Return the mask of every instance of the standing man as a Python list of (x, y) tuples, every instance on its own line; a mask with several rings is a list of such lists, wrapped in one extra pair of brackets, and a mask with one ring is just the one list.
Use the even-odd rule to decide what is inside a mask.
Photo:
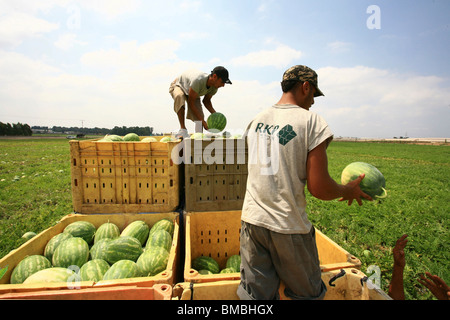
[(248, 127), (248, 177), (247, 188), (242, 211), (242, 223), (240, 243), (241, 265), (241, 282), (237, 291), (240, 298), (261, 300), (279, 298), (280, 279), (286, 284), (285, 295), (293, 299), (322, 299), (326, 292), (326, 287), (321, 279), (321, 271), (315, 239), (315, 230), (308, 219), (306, 211), (305, 185), (314, 197), (323, 200), (341, 199), (347, 201), (350, 206), (354, 199), (362, 206), (361, 198), (372, 199), (368, 195), (362, 192), (359, 185), (364, 175), (346, 185), (337, 184), (329, 175), (326, 149), (334, 137), (323, 117), (308, 111), (314, 103), (314, 98), (323, 95), (318, 86), (318, 77), (315, 71), (305, 66), (295, 66), (285, 71), (281, 85), (283, 93), (279, 102), (257, 115)]
[(189, 135), (185, 125), (185, 103), (187, 100), (188, 108), (186, 117), (196, 123), (195, 132), (202, 132), (203, 128), (208, 129), (207, 124), (204, 118), (203, 110), (200, 97), (204, 96), (202, 103), (211, 114), (216, 112), (212, 105), (211, 99), (217, 92), (219, 88), (224, 87), (225, 84), (232, 84), (229, 78), (229, 73), (227, 69), (221, 66), (217, 66), (209, 75), (202, 72), (192, 70), (184, 73), (172, 82), (169, 91), (174, 100), (174, 110), (177, 114), (180, 125), (180, 129), (175, 138), (187, 138)]

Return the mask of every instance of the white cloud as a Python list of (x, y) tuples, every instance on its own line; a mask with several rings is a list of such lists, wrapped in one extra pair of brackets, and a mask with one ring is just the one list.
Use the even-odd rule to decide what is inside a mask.
[(249, 53), (243, 56), (237, 57), (231, 60), (231, 64), (238, 66), (263, 67), (270, 66), (281, 68), (290, 65), (292, 61), (298, 60), (302, 56), (302, 52), (285, 45), (279, 45), (276, 49), (272, 50), (263, 50)]
[(122, 15), (134, 12), (136, 12), (142, 4), (142, 0), (81, 0), (74, 2), (79, 4), (83, 7), (94, 11), (99, 13), (103, 15), (109, 19), (114, 19)]
[(59, 28), (58, 24), (51, 23), (45, 20), (37, 18), (25, 13), (11, 13), (11, 14), (0, 17), (0, 47), (13, 47), (21, 44), (26, 39), (38, 36), (55, 30)]
[(399, 74), (391, 71), (361, 66), (350, 68), (327, 67), (318, 70), (319, 78), (319, 86), (326, 96), (315, 99), (315, 104), (311, 110), (323, 115), (337, 136), (357, 136), (390, 138), (390, 137), (404, 135), (406, 131), (410, 136), (423, 137), (434, 135), (438, 132), (442, 136), (450, 136), (450, 132), (447, 124), (450, 120), (450, 111), (447, 104), (450, 99), (450, 90), (447, 79), (431, 76), (425, 76), (410, 74)]
[(350, 51), (352, 44), (348, 42), (336, 41), (327, 44), (327, 48), (333, 53), (344, 53)]
[(179, 6), (180, 6), (180, 9), (184, 11), (188, 10), (197, 11), (201, 8), (201, 4), (202, 5), (200, 1), (182, 1)]
[(177, 57), (175, 52), (180, 45), (177, 41), (171, 40), (157, 40), (139, 45), (136, 41), (124, 42), (120, 43), (120, 48), (117, 50), (101, 50), (85, 54), (81, 59), (82, 64), (87, 66), (99, 68), (111, 68), (115, 69), (120, 68), (132, 68), (145, 66), (166, 61), (175, 60)]
[(67, 51), (77, 45), (85, 46), (89, 43), (85, 42), (76, 39), (77, 35), (72, 33), (68, 33), (66, 34), (62, 34), (54, 44), (55, 44), (55, 46), (65, 51)]

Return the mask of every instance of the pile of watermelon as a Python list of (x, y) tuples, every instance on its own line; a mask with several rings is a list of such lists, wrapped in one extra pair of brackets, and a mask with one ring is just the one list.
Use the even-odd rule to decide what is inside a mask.
[(174, 223), (168, 219), (161, 219), (151, 227), (143, 221), (132, 221), (121, 233), (118, 226), (108, 221), (97, 228), (92, 223), (85, 221), (79, 221), (69, 224), (62, 233), (55, 235), (46, 245), (43, 255), (35, 255), (29, 256), (20, 261), (11, 273), (10, 284), (26, 284), (75, 281), (95, 281), (155, 276), (166, 270), (169, 258), (169, 253), (171, 249), (174, 230)]
[[(129, 133), (122, 137), (117, 135), (107, 135), (101, 139), (96, 142), (158, 142), (157, 138), (151, 137), (146, 137), (141, 140), (141, 139), (137, 134), (133, 133)], [(176, 139), (169, 136), (165, 136), (158, 141), (160, 142), (167, 142), (176, 141)]]
[(208, 256), (201, 256), (194, 259), (191, 264), (192, 268), (198, 271), (199, 274), (204, 275), (212, 274), (235, 273), (240, 272), (241, 259), (240, 255), (231, 255), (227, 260), (225, 268), (224, 267), (221, 271), (218, 262), (214, 259)]

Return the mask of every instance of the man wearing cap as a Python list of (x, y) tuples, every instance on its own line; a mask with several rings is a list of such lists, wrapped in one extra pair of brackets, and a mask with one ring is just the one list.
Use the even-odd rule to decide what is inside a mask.
[(204, 117), (202, 105), (200, 97), (204, 96), (202, 103), (211, 114), (216, 112), (212, 104), (211, 99), (217, 92), (219, 88), (224, 87), (225, 84), (232, 84), (229, 78), (228, 70), (221, 66), (217, 66), (209, 75), (205, 73), (194, 70), (187, 71), (174, 80), (170, 87), (169, 92), (174, 100), (174, 110), (177, 114), (180, 125), (180, 129), (176, 136), (178, 138), (187, 138), (189, 135), (185, 125), (185, 103), (187, 100), (188, 108), (186, 117), (196, 123), (195, 132), (202, 132), (203, 128), (208, 129), (207, 124)]
[(298, 65), (289, 69), (284, 73), (281, 85), (283, 93), (279, 102), (257, 115), (247, 128), (248, 157), (248, 173), (247, 188), (242, 209), (240, 242), (241, 268), (241, 281), (237, 291), (240, 298), (262, 300), (279, 298), (280, 280), (285, 284), (284, 295), (291, 299), (322, 299), (326, 292), (326, 287), (321, 279), (321, 271), (315, 239), (315, 230), (308, 218), (306, 211), (305, 185), (314, 197), (323, 200), (332, 200), (338, 198), (351, 204), (355, 200), (362, 206), (361, 198), (372, 199), (368, 195), (362, 192), (359, 185), (364, 175), (346, 185), (340, 185), (333, 180), (328, 173), (326, 149), (334, 136), (323, 118), (309, 110), (314, 103), (314, 97), (324, 96), (318, 85), (318, 77), (315, 71), (305, 66)]

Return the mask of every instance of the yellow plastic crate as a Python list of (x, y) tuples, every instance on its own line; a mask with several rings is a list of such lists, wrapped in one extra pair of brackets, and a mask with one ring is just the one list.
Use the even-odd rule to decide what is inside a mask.
[[(366, 275), (357, 269), (351, 268), (343, 269), (345, 274), (333, 280), (332, 279), (340, 274), (340, 270), (327, 271), (322, 273), (322, 279), (327, 287), (327, 292), (323, 300), (392, 300), (388, 295), (381, 290), (368, 285), (366, 279)], [(222, 281), (202, 283), (192, 283), (186, 282), (177, 284), (173, 290), (173, 296), (180, 300), (240, 300), (236, 292), (240, 282), (239, 280)], [(284, 294), (284, 285), (282, 284), (279, 290), (280, 300), (289, 300)]]
[[(240, 273), (201, 275), (191, 267), (192, 260), (200, 256), (208, 256), (213, 258), (219, 263), (220, 269), (225, 268), (227, 259), (232, 255), (239, 254), (240, 248), (241, 210), (237, 211), (194, 212), (189, 212), (185, 214), (185, 255), (184, 278), (185, 282), (207, 282), (240, 279)], [(316, 229), (316, 242), (318, 249), (318, 253), (322, 272), (337, 270), (344, 268), (354, 268), (359, 269), (361, 265), (361, 261), (357, 258), (349, 253), (325, 235)]]
[[(174, 285), (177, 281), (177, 275), (179, 259), (179, 248), (180, 244), (179, 231), (179, 213), (175, 212), (169, 213), (141, 214), (88, 215), (72, 214), (65, 217), (56, 225), (42, 232), (25, 243), (17, 249), (12, 251), (0, 260), (0, 269), (8, 267), (6, 274), (0, 280), (0, 294), (15, 292), (26, 292), (44, 290), (62, 290), (70, 288), (84, 289), (102, 286), (102, 287), (115, 286), (131, 286), (150, 287), (156, 284), (163, 284)], [(67, 225), (77, 221), (87, 221), (92, 223), (97, 228), (105, 222), (110, 222), (116, 224), (121, 231), (129, 224), (134, 221), (141, 220), (146, 222), (150, 227), (163, 218), (168, 218), (174, 222), (174, 234), (167, 267), (165, 271), (155, 276), (113, 280), (105, 280), (95, 283), (91, 281), (71, 283), (60, 283), (38, 284), (27, 285), (23, 284), (9, 284), (12, 271), (22, 259), (31, 255), (43, 255), (47, 242), (54, 236), (62, 232)]]
[(96, 140), (87, 140), (83, 141), (70, 141), (71, 168), (72, 182), (72, 195), (74, 211), (78, 213), (88, 214), (97, 213), (105, 214), (110, 213), (132, 213), (171, 212), (176, 210), (179, 205), (179, 166), (172, 161), (171, 156), (172, 150), (180, 142), (100, 142)]
[(248, 152), (245, 139), (222, 139), (202, 140), (184, 139), (185, 167), (185, 185), (186, 203), (185, 207), (186, 211), (197, 211), (238, 210), (242, 208), (244, 196), (246, 191)]

